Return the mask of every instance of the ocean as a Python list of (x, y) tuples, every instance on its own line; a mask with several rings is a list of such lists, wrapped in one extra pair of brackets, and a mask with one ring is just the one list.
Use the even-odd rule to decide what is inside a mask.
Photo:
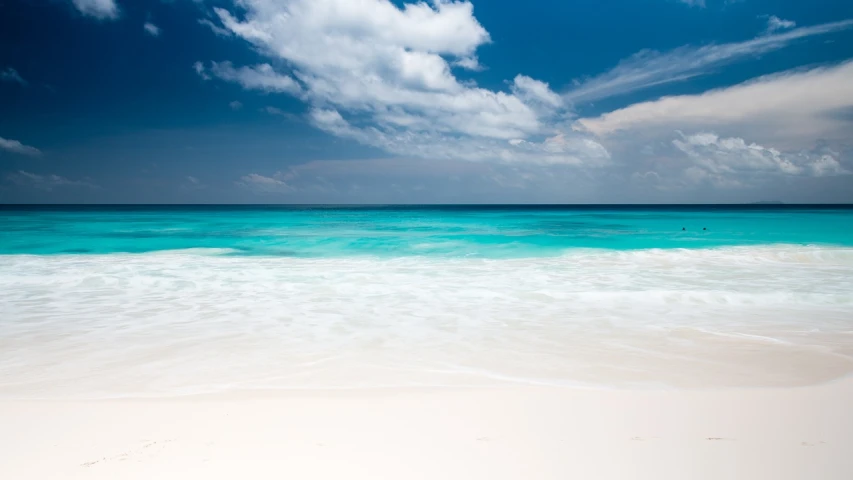
[(493, 387), (507, 385), (576, 386), (592, 388), (707, 388), (810, 385), (834, 380), (853, 372), (853, 206), (728, 205), (724, 206), (0, 206), (0, 398), (95, 398), (169, 396), (233, 391), (301, 389)]

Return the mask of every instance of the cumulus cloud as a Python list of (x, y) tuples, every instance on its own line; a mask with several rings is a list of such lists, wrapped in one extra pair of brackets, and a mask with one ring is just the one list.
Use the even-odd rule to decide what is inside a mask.
[[(782, 196), (784, 185), (797, 181), (799, 185), (819, 185), (815, 179), (849, 174), (850, 139), (853, 135), (853, 68), (853, 61), (836, 65), (790, 71), (758, 78), (739, 85), (712, 90), (702, 94), (674, 96), (636, 104), (592, 118), (584, 118), (577, 120), (573, 128), (593, 134), (614, 156), (613, 164), (620, 166), (635, 191), (657, 191), (669, 196), (736, 188), (741, 192), (763, 190), (778, 198)], [(704, 201), (724, 200), (706, 192)]]
[(477, 57), (472, 56), (470, 57), (465, 57), (457, 60), (453, 62), (453, 65), (462, 68), (473, 71), (480, 71), (484, 69), (482, 65), (481, 66)]
[(89, 16), (102, 20), (108, 19), (113, 20), (119, 18), (119, 9), (115, 0), (72, 0), (73, 5), (83, 14)]
[(803, 148), (817, 140), (836, 141), (848, 141), (853, 133), (853, 68), (853, 62), (847, 62), (839, 65), (794, 71), (763, 77), (735, 86), (713, 90), (702, 94), (665, 97), (658, 100), (636, 104), (593, 118), (580, 119), (576, 126), (602, 136), (609, 136), (621, 131), (635, 134), (645, 132), (668, 132), (689, 128), (713, 130), (732, 136), (743, 136), (761, 142), (793, 148)]
[(685, 46), (663, 53), (651, 50), (644, 50), (621, 62), (610, 71), (581, 82), (563, 95), (566, 100), (575, 104), (611, 97), (641, 90), (656, 86), (678, 82), (706, 74), (714, 69), (727, 64), (786, 47), (793, 42), (804, 38), (836, 32), (853, 27), (853, 20), (842, 21), (794, 29), (781, 33), (762, 35), (747, 41), (697, 47)]
[(13, 83), (17, 83), (23, 86), (27, 86), (28, 82), (24, 79), (21, 76), (14, 68), (8, 67), (0, 72), (0, 81), (8, 82)]
[[(309, 118), (319, 129), (391, 152), (430, 158), (451, 155), (464, 159), (526, 161), (535, 157), (534, 151), (544, 152), (543, 162), (564, 161), (578, 162), (581, 158), (549, 152), (543, 140), (559, 134), (577, 135), (569, 130), (562, 132), (554, 126), (568, 114), (562, 99), (545, 83), (520, 74), (511, 83), (509, 92), (488, 90), (467, 82), (459, 82), (452, 72), (453, 66), (475, 70), (481, 68), (476, 58), (477, 48), (491, 41), (488, 33), (475, 18), (470, 1), (445, 1), (430, 3), (410, 3), (399, 7), (386, 0), (355, 2), (344, 0), (292, 0), (281, 2), (244, 0), (240, 17), (222, 8), (214, 9), (225, 28), (280, 64), (292, 66), (292, 76), (273, 71), (272, 67), (233, 67), (229, 62), (215, 63), (199, 72), (242, 84), (246, 88), (258, 88), (260, 81), (248, 82), (246, 76), (281, 78), (286, 87), (275, 90), (293, 94), (313, 106)], [(514, 139), (525, 139), (524, 148), (507, 142)]]
[(770, 15), (772, 16), (767, 17), (767, 22), (766, 33), (771, 33), (780, 30), (784, 30), (796, 27), (796, 23), (793, 21), (782, 19), (774, 15)]
[(36, 156), (41, 155), (41, 151), (34, 147), (23, 144), (19, 141), (0, 137), (0, 150), (3, 150), (14, 153), (31, 156)]
[(197, 73), (207, 80), (211, 74), (223, 80), (240, 84), (244, 88), (272, 92), (299, 94), (302, 90), (299, 84), (290, 76), (278, 73), (268, 64), (262, 64), (254, 66), (246, 66), (235, 68), (230, 62), (211, 62), (210, 67), (206, 68), (200, 61), (193, 65)]
[(87, 181), (70, 180), (55, 174), (43, 175), (35, 174), (21, 170), (17, 172), (8, 174), (6, 178), (8, 181), (19, 186), (33, 188), (47, 191), (51, 191), (58, 187), (97, 188), (97, 186)]
[(677, 149), (685, 153), (692, 163), (685, 171), (687, 177), (696, 182), (709, 182), (718, 187), (728, 187), (741, 186), (757, 178), (763, 179), (771, 175), (831, 176), (849, 173), (841, 165), (833, 152), (814, 152), (804, 151), (793, 153), (785, 153), (774, 148), (746, 142), (743, 138), (722, 138), (713, 133), (704, 132), (691, 135), (682, 135), (672, 142)]
[(143, 26), (145, 32), (152, 36), (156, 37), (160, 35), (161, 31), (159, 27), (150, 22), (145, 22)]

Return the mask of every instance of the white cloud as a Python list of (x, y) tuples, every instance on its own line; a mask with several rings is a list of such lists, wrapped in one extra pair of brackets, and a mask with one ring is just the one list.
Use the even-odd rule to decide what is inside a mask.
[(286, 193), (296, 190), (286, 182), (292, 177), (292, 174), (278, 172), (269, 177), (254, 173), (251, 173), (240, 178), (237, 184), (242, 187), (247, 188), (256, 192), (268, 194), (275, 193)]
[(557, 134), (539, 141), (530, 141), (516, 138), (507, 140), (485, 137), (475, 137), (414, 129), (404, 130), (390, 130), (372, 126), (358, 127), (345, 120), (338, 111), (333, 109), (313, 109), (309, 114), (309, 119), (314, 126), (336, 136), (353, 139), (361, 143), (379, 148), (391, 153), (435, 160), (455, 159), (473, 161), (499, 161), (507, 163), (527, 163), (543, 165), (554, 165), (558, 164), (595, 167), (603, 166), (609, 163), (610, 153), (593, 138), (575, 133), (569, 135)]
[[(451, 66), (479, 70), (476, 49), (491, 39), (473, 15), (473, 5), (466, 1), (443, 1), (396, 6), (387, 0), (356, 2), (345, 0), (292, 0), (280, 2), (245, 0), (240, 3), (244, 10), (240, 18), (223, 9), (215, 9), (223, 25), (237, 36), (250, 42), (261, 52), (293, 68), (293, 77), (273, 72), (269, 65), (264, 76), (285, 77), (292, 88), (283, 89), (312, 105), (311, 122), (327, 132), (396, 153), (429, 158), (452, 155), (463, 159), (525, 161), (541, 156), (544, 163), (570, 160), (568, 154), (549, 153), (542, 140), (562, 133), (555, 125), (568, 114), (562, 99), (544, 83), (519, 74), (510, 85), (510, 92), (488, 90), (455, 78)], [(234, 67), (226, 62), (202, 71), (249, 88), (256, 88), (235, 72), (256, 71), (258, 67)], [(506, 142), (512, 139), (527, 139), (524, 149)], [(582, 159), (572, 156), (572, 163)], [(598, 164), (600, 157), (590, 160)]]
[(268, 114), (281, 117), (294, 121), (299, 120), (300, 117), (298, 115), (288, 112), (276, 107), (270, 106), (265, 107), (260, 110)]
[(101, 20), (108, 19), (117, 19), (119, 16), (119, 9), (115, 0), (72, 0), (72, 2), (77, 9), (84, 15), (91, 16)]
[(193, 176), (185, 176), (185, 182), (182, 182), (179, 187), (181, 190), (188, 191), (198, 191), (206, 189), (208, 187), (202, 181), (197, 178)]
[(28, 82), (20, 76), (20, 74), (13, 68), (9, 67), (4, 70), (0, 72), (0, 81), (10, 82), (14, 83), (18, 83), (23, 86), (27, 86)]
[(222, 37), (228, 37), (232, 36), (231, 31), (213, 23), (210, 19), (199, 19), (198, 23), (207, 27), (215, 34)]
[(767, 17), (767, 23), (766, 32), (771, 33), (780, 30), (784, 30), (794, 28), (797, 24), (793, 21), (782, 19), (774, 15), (770, 15), (772, 16)]
[(0, 149), (14, 153), (32, 156), (36, 156), (41, 155), (41, 151), (34, 147), (23, 144), (19, 141), (15, 140), (7, 139), (0, 137)]
[(143, 26), (145, 32), (155, 37), (159, 36), (161, 32), (160, 28), (150, 22), (145, 22)]
[(853, 134), (853, 70), (853, 61), (834, 66), (816, 68), (806, 71), (794, 71), (760, 78), (746, 83), (701, 94), (666, 97), (654, 101), (635, 104), (597, 117), (578, 120), (577, 127), (601, 136), (609, 136), (621, 131), (634, 135), (644, 132), (670, 132), (674, 130), (697, 129), (713, 130), (729, 136), (738, 136), (789, 148), (804, 148), (819, 140), (848, 142)]
[(285, 116), (286, 114), (287, 113), (277, 107), (267, 106), (262, 109), (267, 113), (273, 115)]
[(290, 76), (278, 73), (268, 64), (262, 64), (250, 67), (246, 66), (234, 68), (231, 62), (211, 62), (210, 68), (205, 68), (201, 62), (196, 62), (194, 66), (196, 72), (204, 78), (209, 79), (211, 74), (223, 80), (238, 83), (246, 89), (262, 90), (268, 92), (280, 92), (294, 94), (299, 94), (302, 90), (299, 84)]
[(539, 104), (551, 108), (557, 109), (563, 107), (563, 99), (557, 94), (553, 92), (548, 84), (523, 75), (517, 75), (513, 81), (512, 90), (516, 96), (529, 105), (535, 105)]
[(707, 73), (720, 66), (740, 60), (783, 48), (800, 39), (839, 31), (853, 27), (853, 20), (844, 21), (799, 28), (782, 33), (759, 36), (748, 41), (698, 47), (684, 46), (665, 53), (649, 50), (643, 50), (623, 61), (610, 71), (582, 82), (564, 94), (566, 100), (576, 104), (633, 92), (656, 86), (682, 81)]
[(44, 175), (39, 175), (21, 170), (15, 173), (11, 173), (6, 176), (7, 180), (17, 185), (25, 187), (34, 188), (51, 192), (54, 188), (61, 187), (99, 188), (97, 186), (87, 181), (81, 181), (71, 180), (54, 174)]
[(242, 109), (243, 105), (240, 101), (236, 101), (236, 100), (229, 103), (229, 107), (233, 110), (238, 110)]
[(709, 182), (718, 187), (744, 186), (748, 182), (774, 175), (830, 176), (849, 173), (841, 165), (833, 152), (813, 152), (803, 151), (795, 153), (784, 152), (754, 143), (748, 143), (741, 138), (722, 138), (715, 134), (706, 132), (682, 136), (672, 142), (677, 149), (686, 154), (693, 164), (685, 170), (686, 176), (695, 182)]
[(481, 71), (485, 68), (479, 64), (479, 60), (474, 55), (469, 57), (464, 57), (453, 62), (453, 65), (469, 70), (474, 71)]
[(206, 70), (203, 63), (199, 61), (196, 61), (193, 65), (193, 70), (204, 80), (210, 80), (211, 78), (206, 71)]

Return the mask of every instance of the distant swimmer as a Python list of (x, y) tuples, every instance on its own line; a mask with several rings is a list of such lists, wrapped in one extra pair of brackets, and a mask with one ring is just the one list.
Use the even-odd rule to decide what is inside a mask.
[(682, 231), (686, 231), (686, 228), (684, 227), (683, 226)]
[(707, 230), (707, 228), (703, 227), (703, 231)]

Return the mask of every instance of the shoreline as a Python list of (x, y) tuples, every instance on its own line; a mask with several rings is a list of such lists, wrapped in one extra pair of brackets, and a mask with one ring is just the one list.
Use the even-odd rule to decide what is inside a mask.
[(555, 387), (506, 387), (481, 389), (309, 391), (263, 394), (239, 392), (178, 398), (87, 400), (0, 400), (0, 452), (0, 477), (17, 479), (66, 478), (94, 479), (177, 478), (488, 478), (717, 479), (721, 478), (848, 479), (853, 471), (853, 409), (853, 379), (849, 378), (810, 387), (703, 390), (604, 390)]
[(137, 402), (167, 402), (271, 400), (310, 397), (361, 397), (411, 395), (487, 393), (497, 394), (516, 391), (569, 392), (595, 392), (615, 394), (665, 394), (669, 393), (684, 394), (724, 394), (783, 391), (798, 391), (829, 388), (848, 384), (853, 395), (853, 372), (829, 380), (793, 385), (732, 385), (684, 386), (656, 383), (625, 385), (569, 383), (565, 384), (523, 383), (423, 385), (351, 386), (232, 388), (194, 393), (119, 394), (111, 396), (74, 396), (52, 395), (39, 397), (31, 396), (0, 395), (0, 405), (19, 403), (86, 403)]

